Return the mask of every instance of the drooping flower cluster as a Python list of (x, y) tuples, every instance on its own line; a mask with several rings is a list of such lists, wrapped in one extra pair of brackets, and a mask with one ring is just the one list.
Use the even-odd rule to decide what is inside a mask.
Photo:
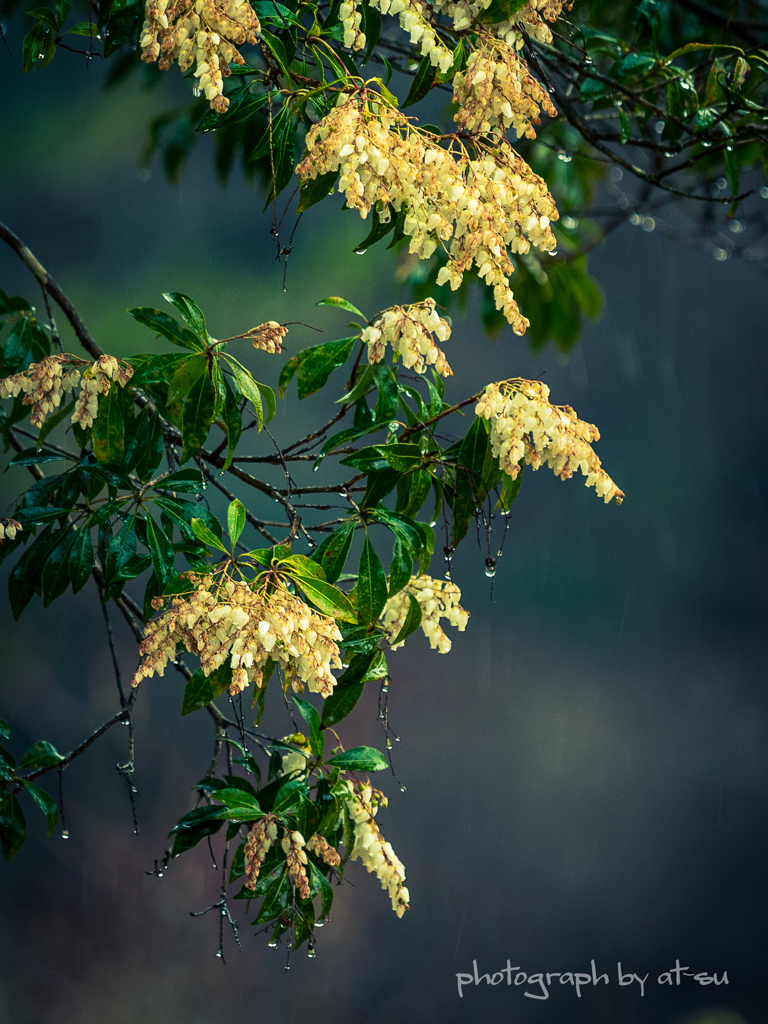
[(460, 105), (454, 119), (463, 130), (487, 133), (500, 125), (504, 131), (511, 126), (519, 137), (536, 138), (536, 133), (532, 125), (540, 123), (540, 112), (542, 108), (550, 117), (556, 117), (557, 113), (547, 92), (533, 76), (526, 63), (517, 56), (514, 50), (501, 41), (490, 41), (470, 55), (466, 69), (454, 77), (454, 102)]
[(15, 539), (16, 534), (22, 530), (21, 524), (17, 521), (11, 518), (2, 517), (0, 520), (0, 542), (6, 538), (11, 541)]
[(346, 781), (346, 792), (342, 796), (354, 828), (354, 844), (350, 859), (361, 859), (368, 872), (374, 872), (379, 879), (383, 888), (388, 891), (395, 912), (399, 918), (409, 909), (409, 893), (405, 885), (405, 869), (389, 842), (385, 841), (375, 822), (378, 805), (387, 806), (387, 801), (383, 794), (366, 784)]
[[(522, 47), (524, 40), (521, 30), (523, 27), (528, 35), (540, 42), (549, 43), (552, 39), (551, 32), (546, 22), (552, 23), (557, 20), (563, 8), (569, 8), (573, 4), (568, 0), (528, 0), (520, 10), (502, 22), (491, 26), (494, 33), (509, 44), (518, 48)], [(452, 18), (455, 29), (461, 31), (470, 28), (479, 17), (482, 21), (482, 12), (491, 6), (492, 0), (432, 0), (432, 6), (436, 12), (446, 14)]]
[(476, 415), (491, 421), (490, 439), (494, 456), (498, 456), (501, 469), (515, 479), (521, 458), (535, 470), (545, 463), (563, 480), (570, 478), (577, 469), (586, 476), (586, 486), (595, 486), (597, 494), (603, 497), (607, 504), (614, 496), (620, 505), (625, 495), (602, 468), (600, 460), (590, 445), (601, 437), (596, 427), (579, 419), (571, 407), (550, 405), (548, 387), (540, 381), (529, 381), (517, 378), (500, 384), (492, 383), (486, 388), (475, 409)]
[(307, 154), (296, 170), (303, 180), (340, 169), (338, 188), (346, 197), (348, 206), (358, 209), (364, 219), (376, 204), (382, 223), (405, 205), (404, 232), (411, 239), (409, 252), (428, 259), (440, 244), (447, 251), (450, 262), (439, 271), (438, 284), (448, 283), (457, 290), (466, 272), (475, 266), (480, 277), (493, 287), (495, 303), (519, 335), (530, 325), (520, 312), (508, 283), (513, 267), (506, 250), (525, 254), (532, 245), (549, 252), (557, 245), (550, 225), (559, 215), (545, 184), (504, 139), (492, 148), (477, 149), (475, 160), (455, 137), (447, 149), (437, 144), (434, 136), (415, 130), (401, 113), (390, 108), (375, 94), (363, 89), (358, 95), (342, 98), (336, 108), (307, 134)]
[(303, 692), (305, 683), (311, 691), (329, 697), (336, 682), (330, 667), (341, 668), (341, 660), (337, 642), (342, 638), (334, 619), (315, 612), (297, 596), (290, 593), (279, 584), (269, 592), (264, 586), (254, 591), (246, 582), (226, 580), (213, 574), (202, 577), (189, 573), (193, 589), (188, 596), (174, 597), (169, 608), (150, 623), (140, 649), (142, 660), (133, 679), (133, 686), (137, 686), (142, 678), (163, 673), (168, 662), (174, 660), (177, 642), (199, 657), (201, 670), (206, 677), (229, 659), (233, 673), (231, 693), (236, 694), (253, 682), (259, 688), (262, 684), (264, 664), (270, 659), (283, 668), (286, 679), (296, 692)]
[(271, 354), (278, 354), (282, 352), (282, 339), (288, 334), (288, 327), (273, 321), (269, 321), (250, 330), (247, 335), (252, 341), (254, 349), (266, 351)]
[(451, 333), (451, 325), (437, 314), (435, 299), (429, 298), (421, 302), (405, 306), (394, 306), (382, 312), (361, 334), (361, 340), (368, 344), (368, 360), (371, 365), (383, 360), (387, 343), (391, 345), (396, 357), (401, 356), (405, 368), (412, 368), (421, 373), (426, 372), (428, 366), (434, 365), (437, 372), (443, 376), (452, 375), (452, 371), (442, 351), (433, 340), (433, 332), (441, 342), (447, 340)]
[(383, 14), (397, 15), (402, 29), (410, 35), (410, 43), (419, 44), (421, 54), (429, 57), (431, 64), (445, 74), (453, 65), (453, 53), (438, 37), (432, 23), (432, 6), (419, 0), (370, 0), (372, 6), (376, 8)]
[[(460, 606), (461, 591), (453, 582), (422, 575), (412, 577), (406, 587), (387, 601), (381, 617), (381, 622), (390, 639), (396, 638), (406, 621), (410, 607), (409, 594), (419, 602), (422, 614), (421, 627), (432, 648), (447, 654), (451, 648), (451, 641), (440, 625), (440, 619), (444, 618), (461, 632), (465, 630), (470, 614)], [(393, 650), (403, 646), (403, 642), (391, 645)]]
[(310, 838), (306, 845), (306, 849), (314, 853), (330, 867), (336, 867), (340, 865), (341, 859), (337, 850), (323, 837), (315, 832)]
[(355, 0), (343, 0), (339, 9), (339, 17), (342, 23), (344, 34), (343, 40), (344, 46), (355, 51), (364, 49), (366, 42), (366, 35), (361, 31), (362, 14)]
[(303, 899), (308, 899), (310, 895), (310, 888), (306, 870), (307, 858), (305, 850), (305, 840), (300, 832), (286, 829), (281, 844), (283, 851), (286, 855), (288, 870), (288, 875), (292, 886), (297, 889)]
[(251, 890), (255, 889), (261, 866), (268, 852), (278, 835), (278, 829), (275, 815), (269, 813), (260, 818), (249, 831), (244, 850), (245, 860), (245, 886)]
[(223, 78), (230, 75), (229, 63), (242, 65), (246, 62), (237, 48), (247, 42), (255, 45), (261, 30), (259, 20), (248, 0), (224, 0), (218, 3), (214, 0), (147, 0), (140, 44), (144, 61), (151, 63), (160, 58), (159, 67), (166, 71), (175, 60), (183, 72), (196, 62), (194, 77), (198, 80), (196, 94), (203, 92), (215, 111), (222, 113), (228, 109), (229, 101), (223, 94)]
[[(23, 404), (32, 406), (30, 421), (33, 426), (41, 427), (47, 415), (53, 412), (60, 405), (64, 395), (74, 391), (81, 379), (81, 372), (77, 367), (86, 365), (86, 361), (69, 354), (55, 354), (29, 366), (27, 370), (0, 380), (0, 398), (10, 398), (24, 392)], [(71, 421), (86, 427), (92, 426), (98, 410), (98, 394), (108, 394), (113, 380), (125, 387), (133, 373), (133, 369), (129, 364), (119, 362), (115, 357), (103, 355), (82, 374), (82, 386)]]

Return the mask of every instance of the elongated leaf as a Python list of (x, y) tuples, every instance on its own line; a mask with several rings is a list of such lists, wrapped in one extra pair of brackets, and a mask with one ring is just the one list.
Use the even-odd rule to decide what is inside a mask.
[(307, 723), (310, 729), (310, 744), (313, 754), (317, 757), (322, 757), (324, 742), (324, 738), (321, 728), (321, 721), (319, 713), (312, 704), (305, 700), (294, 695), (293, 699), (306, 723)]
[(123, 414), (122, 404), (117, 385), (113, 385), (107, 395), (100, 398), (98, 406), (98, 412), (93, 425), (92, 434), (93, 450), (98, 462), (120, 466), (123, 460), (125, 448), (125, 422)]
[(232, 673), (230, 665), (226, 663), (206, 677), (201, 670), (197, 670), (192, 676), (185, 687), (182, 705), (181, 715), (184, 716), (205, 707), (231, 687)]
[(384, 770), (389, 767), (387, 760), (377, 749), (365, 746), (360, 746), (330, 758), (325, 764), (336, 766), (343, 770), (356, 771), (373, 771)]
[(227, 549), (205, 523), (202, 519), (196, 517), (191, 519), (191, 528), (197, 538), (207, 545), (227, 553)]
[(199, 350), (204, 347), (204, 343), (186, 328), (181, 327), (177, 321), (162, 310), (146, 307), (136, 307), (126, 311), (140, 323), (154, 331), (174, 344), (188, 349)]
[(146, 519), (146, 541), (150, 554), (155, 575), (163, 585), (175, 574), (174, 555), (172, 545), (159, 525), (148, 515)]
[(94, 563), (94, 549), (90, 530), (86, 527), (76, 531), (75, 538), (69, 551), (67, 570), (74, 594), (83, 588), (90, 578)]
[(242, 416), (239, 404), (228, 382), (225, 377), (224, 383), (225, 395), (225, 402), (222, 417), (226, 429), (227, 443), (227, 455), (221, 471), (226, 471), (230, 466), (242, 432)]
[(22, 809), (17, 799), (9, 793), (0, 793), (0, 846), (5, 860), (10, 861), (20, 850), (26, 835), (26, 825)]
[(264, 416), (262, 400), (262, 394), (260, 386), (248, 371), (238, 363), (232, 361), (232, 371), (236, 384), (242, 395), (250, 401), (256, 414), (258, 422), (258, 431), (262, 429), (264, 421)]
[(54, 461), (60, 461), (68, 458), (63, 454), (43, 448), (33, 447), (22, 451), (9, 462), (9, 466), (27, 466), (41, 464)]
[(182, 462), (186, 461), (204, 445), (207, 438), (213, 418), (214, 406), (214, 395), (211, 383), (207, 376), (202, 376), (193, 386), (184, 403), (182, 424), (183, 442)]
[(72, 528), (67, 528), (54, 535), (58, 538), (58, 542), (49, 552), (42, 570), (41, 584), (44, 607), (48, 607), (55, 599), (62, 595), (69, 585), (69, 573), (68, 568), (69, 554), (77, 535)]
[(413, 562), (411, 552), (405, 548), (400, 537), (396, 536), (390, 568), (388, 593), (390, 598), (403, 589), (410, 581), (413, 571)]
[(355, 529), (355, 524), (350, 522), (328, 536), (321, 544), (313, 555), (313, 559), (318, 562), (324, 571), (328, 583), (335, 583), (343, 571), (353, 541)]
[(311, 885), (319, 890), (321, 901), (320, 920), (326, 918), (330, 911), (332, 906), (334, 894), (332, 885), (313, 862), (309, 861), (309, 868)]
[(357, 622), (357, 617), (354, 607), (346, 594), (328, 582), (312, 577), (295, 574), (292, 578), (295, 584), (304, 594), (307, 599), (317, 607), (320, 611), (341, 621)]
[(169, 406), (186, 397), (198, 379), (207, 373), (208, 365), (207, 357), (203, 352), (183, 358), (169, 384), (166, 402)]
[(404, 623), (397, 635), (392, 642), (393, 646), (402, 642), (420, 626), (422, 621), (422, 609), (420, 604), (413, 595), (409, 593), (409, 610)]
[(47, 527), (32, 543), (23, 554), (10, 574), (8, 583), (9, 599), (14, 619), (18, 620), (19, 616), (34, 594), (39, 592), (42, 569), (50, 549), (57, 541), (57, 536), (51, 532), (51, 527)]
[(367, 319), (363, 313), (356, 307), (346, 300), (337, 296), (331, 296), (316, 303), (317, 306), (329, 305), (340, 308), (359, 316), (367, 323)]
[(26, 790), (46, 817), (48, 826), (48, 837), (52, 836), (56, 826), (58, 815), (57, 805), (50, 795), (38, 786), (28, 781), (25, 785)]
[(233, 549), (243, 530), (246, 519), (246, 511), (244, 505), (239, 500), (235, 499), (229, 504), (227, 515), (228, 531)]
[(367, 534), (359, 562), (357, 589), (357, 603), (361, 621), (365, 623), (373, 622), (377, 620), (387, 600), (387, 583), (383, 568)]
[(333, 371), (344, 364), (349, 357), (358, 338), (355, 336), (324, 344), (308, 350), (298, 369), (298, 398), (302, 399), (318, 391), (325, 385)]
[(302, 213), (333, 194), (335, 184), (339, 176), (339, 170), (303, 180), (301, 184), (299, 203), (296, 213)]
[(266, 892), (260, 909), (254, 925), (261, 924), (280, 916), (290, 901), (291, 888), (286, 867), (279, 875)]
[(429, 55), (425, 55), (422, 59), (415, 75), (413, 79), (407, 97), (401, 106), (401, 110), (420, 101), (427, 95), (435, 82), (436, 74), (436, 68), (431, 61)]
[(182, 293), (176, 292), (163, 293), (163, 298), (174, 306), (181, 314), (184, 319), (203, 344), (207, 344), (210, 338), (203, 313), (193, 300)]

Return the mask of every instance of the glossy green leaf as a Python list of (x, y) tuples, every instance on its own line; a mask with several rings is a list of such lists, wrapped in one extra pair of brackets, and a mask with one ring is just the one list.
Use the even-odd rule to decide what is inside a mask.
[(334, 894), (332, 886), (327, 879), (315, 864), (311, 861), (309, 861), (310, 880), (313, 887), (317, 888), (319, 892), (321, 900), (320, 919), (327, 918), (332, 906)]
[(65, 759), (50, 742), (42, 740), (33, 744), (24, 754), (18, 766), (19, 771), (34, 771), (43, 768), (54, 767), (64, 761)]
[(93, 451), (98, 461), (105, 464), (120, 465), (123, 460), (125, 449), (125, 423), (118, 385), (113, 385), (106, 396), (101, 396), (98, 405), (98, 412), (93, 424), (92, 435)]
[(342, 621), (356, 622), (357, 618), (354, 607), (346, 594), (330, 583), (316, 578), (295, 574), (292, 578), (296, 587), (302, 591), (307, 599), (323, 613)]
[(299, 711), (310, 729), (310, 745), (313, 753), (316, 757), (321, 758), (323, 753), (324, 740), (324, 736), (321, 730), (321, 721), (319, 713), (313, 705), (307, 701), (294, 695), (292, 699), (297, 706)]
[(327, 305), (337, 307), (345, 310), (361, 317), (366, 324), (367, 322), (366, 317), (359, 309), (343, 298), (336, 296), (332, 296), (316, 302), (316, 306), (322, 306)]
[(90, 530), (85, 527), (76, 531), (74, 540), (69, 550), (67, 570), (74, 594), (83, 588), (90, 578), (94, 563), (94, 549)]
[(228, 505), (227, 517), (228, 531), (233, 549), (244, 528), (246, 520), (246, 511), (244, 505), (239, 500), (235, 499)]
[(321, 566), (329, 583), (335, 583), (342, 573), (354, 538), (355, 526), (354, 521), (344, 525), (336, 531), (325, 538), (313, 555), (313, 559)]
[(361, 622), (370, 623), (377, 620), (387, 600), (387, 583), (383, 568), (367, 533), (360, 559), (356, 591), (358, 609)]
[(199, 668), (186, 684), (183, 697), (181, 715), (184, 716), (205, 707), (227, 690), (231, 686), (232, 674), (231, 667), (226, 663), (206, 677)]
[(333, 194), (335, 184), (339, 176), (338, 169), (316, 177), (303, 180), (301, 184), (297, 212), (299, 214), (304, 212)]
[(403, 589), (410, 581), (413, 571), (413, 562), (411, 552), (403, 544), (400, 536), (396, 536), (390, 567), (388, 594), (390, 598)]
[(231, 366), (236, 385), (242, 395), (251, 402), (257, 417), (259, 432), (264, 424), (264, 416), (261, 390), (259, 385), (248, 371), (238, 363), (233, 361)]
[(172, 317), (163, 311), (155, 308), (145, 307), (137, 307), (126, 310), (137, 321), (178, 346), (190, 349), (199, 350), (203, 347), (203, 342), (194, 333), (183, 327)]
[(194, 301), (182, 293), (178, 292), (165, 292), (162, 296), (179, 311), (182, 317), (192, 329), (202, 343), (207, 344), (210, 338), (203, 313)]
[(43, 813), (47, 819), (48, 831), (48, 837), (52, 836), (56, 826), (58, 815), (57, 805), (50, 795), (34, 783), (29, 782), (24, 784), (26, 790)]
[(214, 404), (214, 397), (212, 385), (207, 375), (199, 378), (190, 391), (184, 403), (182, 424), (183, 444), (182, 462), (186, 462), (190, 458), (205, 444), (213, 420)]
[(201, 518), (196, 517), (191, 519), (191, 528), (197, 538), (207, 545), (227, 553), (227, 549), (213, 532), (209, 528)]
[(320, 390), (327, 382), (332, 372), (346, 362), (349, 357), (358, 338), (356, 336), (327, 343), (307, 350), (298, 368), (298, 396), (300, 400)]
[(146, 542), (152, 561), (153, 568), (156, 578), (164, 585), (175, 573), (175, 565), (174, 552), (170, 542), (161, 528), (149, 514), (145, 519), (146, 527)]
[(197, 353), (182, 359), (169, 384), (166, 402), (170, 406), (187, 396), (196, 382), (203, 376), (207, 374), (208, 366), (208, 360), (205, 353)]
[(389, 767), (387, 760), (377, 749), (365, 746), (360, 746), (330, 758), (325, 764), (336, 766), (343, 770), (356, 771), (373, 771), (384, 770)]
[(429, 92), (435, 82), (437, 69), (430, 59), (429, 55), (425, 55), (422, 59), (413, 79), (407, 96), (400, 109), (404, 109), (421, 101)]
[(10, 861), (20, 850), (26, 836), (26, 825), (22, 809), (16, 797), (7, 792), (0, 791), (0, 846), (5, 860)]

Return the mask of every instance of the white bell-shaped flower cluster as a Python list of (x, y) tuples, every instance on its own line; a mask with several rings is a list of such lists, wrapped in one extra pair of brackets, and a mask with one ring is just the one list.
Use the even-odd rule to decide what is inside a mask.
[(70, 421), (90, 428), (98, 410), (98, 394), (108, 394), (113, 380), (125, 387), (133, 373), (133, 367), (108, 355), (103, 355), (84, 371), (81, 383), (81, 372), (77, 367), (87, 366), (87, 362), (67, 353), (48, 356), (39, 362), (31, 365), (24, 371), (0, 380), (0, 398), (12, 398), (23, 392), (23, 404), (32, 406), (30, 421), (33, 426), (41, 427), (47, 415), (53, 412), (60, 404), (64, 395), (74, 391), (80, 382), (81, 389)]
[(547, 92), (532, 75), (525, 61), (521, 60), (512, 48), (498, 40), (488, 40), (470, 55), (466, 69), (454, 77), (454, 102), (460, 106), (453, 120), (465, 131), (487, 133), (500, 126), (504, 131), (512, 126), (518, 138), (525, 136), (533, 140), (537, 135), (532, 125), (540, 123), (540, 113), (542, 109), (551, 117), (556, 117), (557, 113)]
[(448, 149), (438, 145), (434, 135), (416, 130), (400, 112), (390, 109), (378, 95), (364, 88), (359, 94), (341, 98), (337, 107), (307, 134), (307, 154), (296, 170), (303, 180), (340, 169), (338, 189), (345, 194), (348, 207), (357, 208), (364, 219), (376, 204), (380, 221), (388, 221), (392, 211), (406, 207), (403, 230), (410, 239), (410, 252), (428, 259), (439, 245), (448, 253), (448, 264), (439, 270), (438, 284), (449, 283), (453, 291), (459, 287), (465, 273), (475, 266), (480, 277), (493, 288), (495, 302), (518, 334), (523, 334), (529, 323), (521, 314), (508, 283), (514, 268), (506, 250), (526, 254), (532, 245), (549, 252), (557, 245), (550, 223), (558, 218), (557, 209), (543, 179), (534, 173), (505, 140), (483, 149), (474, 160), (455, 136)]
[(12, 518), (2, 517), (0, 520), (0, 542), (6, 538), (12, 541), (15, 539), (17, 532), (23, 531), (20, 523)]
[(192, 583), (199, 581), (189, 596), (174, 597), (170, 607), (150, 623), (140, 649), (142, 660), (133, 679), (133, 686), (154, 673), (162, 675), (168, 662), (174, 660), (177, 642), (199, 657), (201, 670), (206, 677), (229, 659), (233, 673), (230, 693), (237, 694), (252, 682), (261, 687), (264, 665), (270, 659), (283, 669), (286, 679), (297, 693), (306, 688), (327, 698), (333, 690), (335, 679), (330, 668), (342, 668), (338, 644), (341, 634), (334, 619), (315, 612), (298, 597), (279, 586), (269, 592), (263, 587), (255, 591), (245, 582), (219, 579), (213, 574), (201, 578), (189, 573)]
[[(563, 8), (569, 9), (572, 5), (572, 0), (528, 0), (519, 12), (501, 22), (487, 27), (496, 35), (518, 49), (522, 47), (524, 38), (520, 30), (522, 26), (530, 37), (540, 42), (547, 43), (552, 42), (552, 35), (547, 22), (553, 23), (560, 15)], [(491, 6), (492, 0), (432, 0), (433, 9), (452, 18), (454, 29), (462, 31), (476, 26), (477, 18), (482, 19), (482, 12)]]
[(596, 427), (579, 419), (571, 406), (553, 406), (549, 401), (549, 388), (541, 382), (516, 379), (487, 386), (475, 409), (476, 415), (491, 421), (491, 450), (499, 460), (500, 468), (515, 480), (522, 459), (536, 471), (544, 462), (563, 480), (570, 478), (579, 469), (586, 477), (586, 486), (595, 486), (597, 494), (608, 503), (613, 497), (620, 505), (625, 495), (602, 468), (600, 460), (590, 445), (601, 437)]
[(364, 49), (366, 42), (366, 35), (361, 31), (362, 13), (355, 0), (343, 0), (339, 9), (339, 18), (342, 23), (344, 33), (343, 42), (344, 46), (355, 51)]
[(258, 350), (262, 350), (272, 354), (278, 354), (282, 352), (282, 339), (288, 334), (288, 327), (273, 321), (269, 321), (250, 330), (247, 335), (252, 341), (253, 347)]
[(360, 859), (368, 871), (376, 874), (383, 888), (388, 891), (394, 910), (400, 919), (409, 908), (409, 893), (405, 885), (405, 868), (395, 853), (390, 843), (385, 840), (378, 828), (374, 818), (380, 805), (387, 807), (386, 797), (368, 784), (346, 781), (342, 784), (347, 790), (341, 794), (354, 827), (354, 844), (351, 854), (351, 860)]
[(433, 9), (431, 5), (420, 0), (370, 0), (371, 6), (375, 7), (383, 14), (398, 16), (402, 30), (410, 35), (410, 43), (419, 45), (421, 54), (429, 57), (431, 64), (439, 69), (442, 73), (446, 73), (453, 64), (453, 53), (439, 38), (432, 23)]
[(452, 376), (452, 371), (442, 351), (434, 342), (433, 333), (441, 341), (447, 340), (451, 333), (450, 324), (437, 313), (435, 299), (428, 298), (422, 302), (403, 306), (394, 306), (380, 313), (373, 323), (362, 332), (360, 339), (368, 345), (368, 359), (370, 364), (378, 363), (384, 358), (387, 342), (391, 345), (396, 357), (401, 357), (404, 367), (423, 373), (432, 365), (441, 376)]
[[(396, 638), (405, 624), (410, 608), (409, 594), (419, 602), (422, 614), (421, 628), (430, 643), (431, 648), (447, 654), (451, 648), (451, 641), (439, 623), (444, 618), (461, 632), (465, 630), (470, 614), (460, 606), (461, 592), (457, 585), (449, 581), (436, 579), (426, 575), (412, 576), (406, 587), (388, 600), (382, 613), (380, 621), (390, 640)], [(403, 641), (391, 647), (394, 651), (404, 645)]]
[(255, 889), (261, 866), (270, 848), (278, 836), (277, 818), (274, 814), (270, 813), (260, 818), (249, 831), (244, 850), (245, 868), (245, 886), (250, 889)]
[(339, 866), (341, 862), (341, 858), (337, 850), (323, 837), (315, 832), (310, 838), (306, 845), (306, 849), (312, 852), (326, 864), (331, 867), (335, 867)]
[(145, 19), (140, 38), (143, 59), (150, 64), (159, 58), (159, 67), (166, 71), (175, 60), (184, 72), (195, 62), (196, 95), (203, 91), (215, 112), (222, 113), (228, 109), (229, 101), (223, 94), (223, 78), (231, 75), (229, 63), (243, 65), (245, 61), (237, 47), (247, 43), (255, 44), (260, 34), (260, 22), (248, 0), (226, 0), (218, 3), (213, 0), (146, 0)]

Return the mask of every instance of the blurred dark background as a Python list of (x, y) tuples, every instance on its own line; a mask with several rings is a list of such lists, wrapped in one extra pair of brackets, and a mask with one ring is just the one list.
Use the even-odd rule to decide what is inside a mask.
[[(604, 435), (597, 452), (628, 498), (622, 508), (607, 507), (576, 481), (563, 484), (546, 471), (526, 475), (494, 583), (484, 575), (484, 554), (469, 539), (453, 561), (471, 623), (447, 657), (431, 652), (421, 634), (394, 656), (389, 716), (402, 741), (394, 751), (404, 794), (390, 776), (379, 781), (392, 800), (379, 822), (407, 868), (412, 910), (398, 921), (374, 878), (353, 864), (313, 959), (268, 949), (240, 908), (243, 953), (226, 936), (226, 967), (217, 959), (218, 919), (188, 917), (217, 899), (218, 878), (204, 845), (172, 863), (162, 880), (145, 874), (166, 848), (168, 830), (193, 802), (191, 787), (207, 770), (212, 736), (207, 715), (179, 716), (183, 682), (171, 675), (144, 683), (136, 712), (139, 837), (133, 834), (125, 785), (113, 766), (126, 760), (125, 731), (117, 727), (64, 774), (68, 840), (45, 838), (41, 814), (28, 809), (28, 846), (0, 873), (0, 1020), (12, 1024), (211, 1024), (215, 1021), (467, 1024), (489, 1014), (522, 1024), (759, 1024), (766, 1021), (766, 708), (764, 659), (766, 483), (761, 460), (767, 363), (765, 285), (750, 266), (705, 258), (636, 228), (624, 227), (590, 258), (607, 294), (607, 311), (567, 359), (551, 348), (534, 355), (510, 332), (494, 343), (482, 336), (471, 307), (445, 348), (455, 372), (447, 391), (458, 399), (492, 380), (545, 373), (555, 403), (570, 403)], [(145, 348), (151, 336), (121, 311), (132, 305), (160, 305), (162, 290), (184, 290), (204, 308), (213, 335), (226, 338), (266, 319), (303, 321), (337, 338), (346, 317), (313, 303), (340, 293), (370, 314), (399, 299), (395, 255), (375, 248), (362, 257), (351, 252), (367, 228), (335, 203), (310, 211), (297, 233), (284, 295), (262, 197), (235, 175), (227, 188), (218, 185), (204, 140), (177, 187), (138, 166), (148, 120), (187, 97), (175, 72), (151, 92), (137, 78), (110, 92), (102, 89), (103, 69), (61, 52), (50, 67), (24, 78), (18, 56), (0, 51), (0, 216), (25, 241), (65, 289), (106, 351), (125, 355)], [(16, 625), (3, 605), (3, 683), (0, 712), (11, 723), (14, 752), (43, 736), (67, 751), (117, 708), (114, 680), (95, 588), (43, 610), (37, 599)], [(576, 991), (555, 981), (547, 1002), (524, 997), (538, 987), (456, 987), (456, 972), (499, 972), (508, 961), (528, 973), (606, 971), (610, 985)], [(278, 440), (320, 423), (329, 400), (289, 398), (274, 420)], [(383, 744), (373, 693), (361, 702), (341, 735), (357, 743)], [(0, 286), (39, 302), (33, 280), (8, 250), (0, 252)], [(677, 961), (692, 972), (728, 973), (729, 985), (656, 984)], [(257, 377), (274, 383), (283, 358), (245, 354)], [(116, 623), (124, 675), (136, 666), (135, 644)], [(21, 470), (2, 479), (3, 509), (26, 484)], [(322, 338), (299, 326), (289, 333), (289, 354)], [(292, 728), (275, 700), (265, 724), (281, 735)], [(616, 963), (649, 980), (618, 987)], [(254, 452), (270, 443), (252, 434)]]

